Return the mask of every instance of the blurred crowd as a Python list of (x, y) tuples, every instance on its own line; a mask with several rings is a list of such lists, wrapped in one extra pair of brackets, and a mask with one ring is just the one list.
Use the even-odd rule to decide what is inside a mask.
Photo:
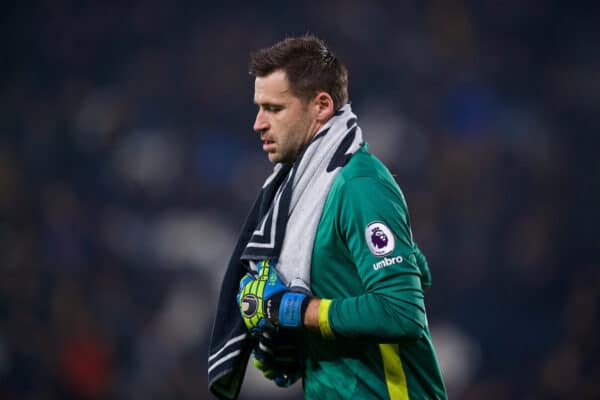
[[(308, 1), (285, 5), (279, 2), (212, 4), (188, 1), (75, 2), (38, 0), (3, 6), (0, 20), (3, 53), (0, 87), (0, 394), (1, 400), (207, 399), (207, 345), (222, 275), (247, 210), (271, 167), (251, 129), (254, 117), (253, 80), (247, 73), (249, 52), (291, 35), (314, 33), (325, 39), (350, 70), (350, 98), (371, 150), (389, 166), (407, 197), (415, 239), (427, 255), (434, 283), (426, 298), (431, 329), (451, 399), (600, 399), (600, 341), (600, 277), (598, 261), (590, 256), (600, 248), (597, 226), (600, 172), (597, 161), (600, 91), (597, 12), (558, 1), (463, 2), (458, 0), (419, 2)], [(241, 395), (244, 399), (289, 398), (252, 371)], [(299, 387), (288, 397), (301, 398)]]

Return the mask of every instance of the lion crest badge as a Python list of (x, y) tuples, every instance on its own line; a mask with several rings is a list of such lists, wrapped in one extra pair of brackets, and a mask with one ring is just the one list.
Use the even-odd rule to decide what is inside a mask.
[(392, 253), (395, 247), (395, 241), (394, 236), (390, 228), (382, 222), (373, 222), (368, 224), (365, 230), (365, 239), (372, 254), (379, 257)]

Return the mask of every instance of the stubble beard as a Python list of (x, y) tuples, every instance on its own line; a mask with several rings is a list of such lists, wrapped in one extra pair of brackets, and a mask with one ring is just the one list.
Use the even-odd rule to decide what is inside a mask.
[[(289, 139), (287, 148), (281, 150), (280, 143), (276, 143), (276, 149), (275, 153), (268, 153), (269, 160), (273, 163), (293, 164), (297, 159), (300, 154), (312, 139), (311, 135), (309, 133), (312, 127), (308, 113), (306, 114), (307, 106), (304, 107), (305, 114), (301, 116), (297, 122), (296, 126), (294, 126), (288, 136)], [(297, 141), (291, 142), (291, 138), (301, 138)]]

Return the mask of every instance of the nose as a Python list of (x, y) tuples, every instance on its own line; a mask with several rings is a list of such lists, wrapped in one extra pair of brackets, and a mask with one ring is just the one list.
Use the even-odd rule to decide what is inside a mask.
[(266, 131), (269, 127), (269, 123), (262, 110), (259, 110), (256, 117), (253, 127), (253, 130), (260, 133)]

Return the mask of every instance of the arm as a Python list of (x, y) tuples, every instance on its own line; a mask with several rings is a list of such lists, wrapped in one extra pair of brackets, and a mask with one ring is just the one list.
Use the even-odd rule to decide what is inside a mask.
[[(351, 297), (334, 299), (330, 302), (311, 300), (304, 323), (307, 329), (318, 330), (322, 333), (329, 331), (334, 336), (377, 342), (416, 340), (421, 337), (426, 326), (422, 279), (425, 278), (418, 262), (420, 252), (412, 240), (406, 204), (398, 187), (387, 180), (373, 177), (359, 177), (345, 182), (339, 194), (335, 230), (348, 250), (354, 265), (349, 264), (346, 273), (357, 274), (362, 282), (363, 292)], [(372, 235), (378, 232), (382, 235), (383, 242)]]
[(318, 312), (321, 301), (321, 298), (314, 297), (309, 300), (309, 302), (303, 318), (303, 324), (306, 329), (320, 334), (320, 328), (318, 316)]
[[(424, 308), (417, 304), (402, 304), (403, 300), (387, 300), (375, 294), (370, 294), (351, 299), (353, 303), (350, 307), (354, 313), (344, 312), (343, 304), (336, 312), (336, 316), (339, 326), (333, 329), (330, 314), (331, 301), (324, 302), (319, 298), (314, 297), (310, 299), (303, 319), (305, 329), (318, 333), (327, 338), (334, 339), (336, 334), (367, 339), (371, 338), (376, 341), (411, 340), (416, 340), (420, 338), (426, 325)], [(384, 311), (370, 312), (378, 308)], [(349, 315), (355, 315), (348, 319)], [(372, 303), (375, 307), (367, 304)]]
[[(277, 280), (275, 269), (262, 267), (257, 280), (247, 277), (242, 280), (239, 299), (243, 317), (246, 309), (253, 312), (243, 319), (251, 331), (259, 331), (270, 327), (303, 328), (318, 332), (327, 339), (339, 336), (379, 342), (420, 339), (426, 324), (422, 281), (423, 275), (417, 261), (418, 249), (412, 240), (405, 203), (400, 190), (390, 183), (376, 178), (356, 178), (346, 184), (339, 196), (341, 200), (335, 229), (339, 231), (340, 239), (349, 249), (354, 265), (348, 265), (349, 273), (356, 273), (362, 280), (364, 291), (357, 296), (332, 300), (315, 298), (291, 291)], [(260, 298), (260, 313), (253, 313), (254, 307), (244, 305), (245, 296)]]

